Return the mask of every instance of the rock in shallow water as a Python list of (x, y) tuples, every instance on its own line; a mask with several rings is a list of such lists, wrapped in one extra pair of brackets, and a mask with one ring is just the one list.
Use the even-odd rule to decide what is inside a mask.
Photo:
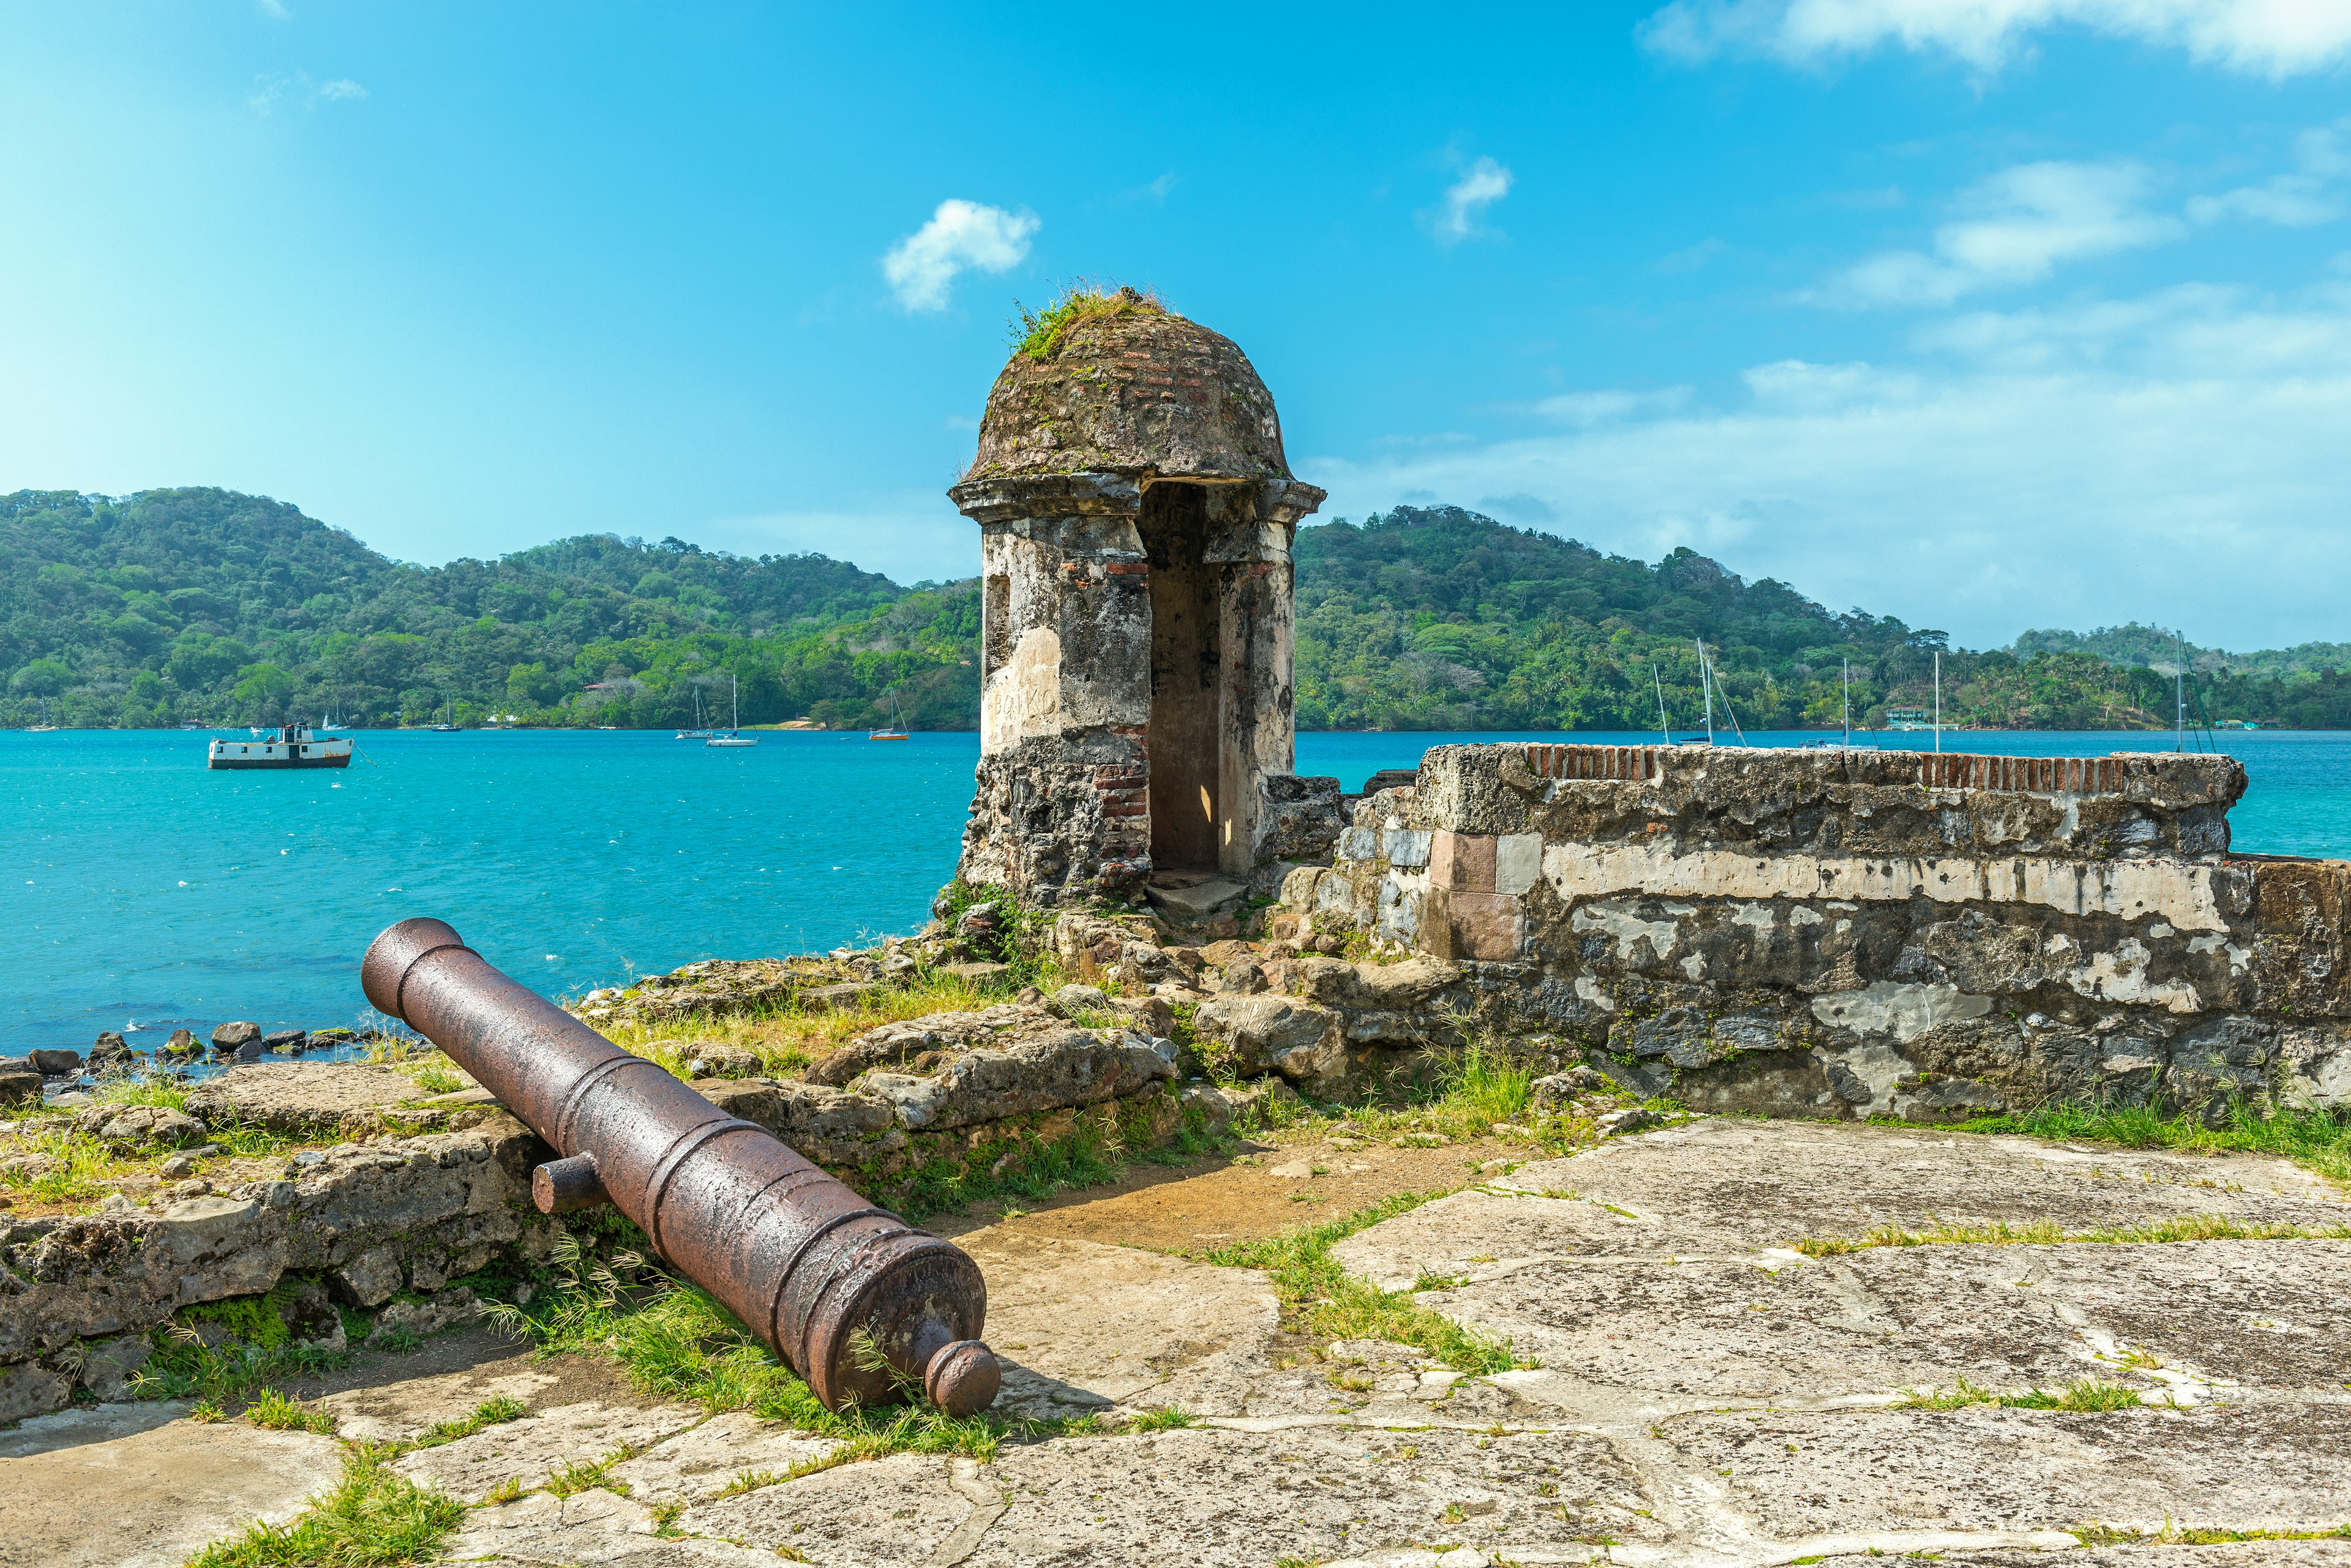
[(211, 1042), (216, 1052), (230, 1053), (249, 1042), (260, 1040), (263, 1032), (257, 1023), (248, 1020), (238, 1020), (219, 1025), (212, 1033)]

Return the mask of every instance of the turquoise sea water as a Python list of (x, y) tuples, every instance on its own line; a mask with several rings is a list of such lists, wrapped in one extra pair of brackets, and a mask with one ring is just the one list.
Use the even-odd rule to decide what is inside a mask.
[[(165, 1030), (249, 1017), (269, 1028), (315, 1028), (371, 1019), (356, 979), (360, 953), (382, 926), (413, 915), (444, 917), (494, 964), (554, 996), (709, 956), (756, 957), (822, 948), (918, 925), (954, 865), (977, 751), (973, 734), (919, 734), (905, 742), (872, 743), (861, 735), (765, 732), (757, 748), (713, 749), (651, 732), (360, 732), (357, 761), (346, 771), (207, 772), (204, 735), (167, 732), (0, 732), (0, 910), (9, 950), (0, 982), (0, 1055), (50, 1045), (86, 1050), (99, 1029)], [(2232, 816), (2238, 849), (2351, 856), (2351, 734), (2277, 732), (2222, 737), (2248, 767), (2252, 787)], [(1431, 744), (1520, 739), (1641, 743), (1653, 736), (1391, 734), (1301, 735), (1299, 772), (1337, 775), (1353, 789), (1378, 768), (1412, 766)], [(1947, 748), (2024, 755), (2096, 755), (2162, 743), (2148, 735), (1973, 733), (1946, 736)]]

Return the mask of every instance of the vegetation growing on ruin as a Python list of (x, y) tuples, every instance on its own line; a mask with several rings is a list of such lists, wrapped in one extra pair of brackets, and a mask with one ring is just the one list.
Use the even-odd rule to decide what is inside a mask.
[(2094, 1376), (2075, 1380), (2058, 1390), (2030, 1389), (2002, 1393), (1980, 1386), (1962, 1376), (1950, 1390), (1921, 1389), (1896, 1402), (1894, 1408), (1946, 1410), (1978, 1405), (2026, 1408), (2092, 1412), (2139, 1407), (2144, 1403), (2139, 1391)]
[(2351, 1239), (2351, 1226), (2310, 1227), (2283, 1223), (2245, 1223), (2217, 1214), (2182, 1216), (2148, 1223), (2070, 1231), (2048, 1220), (2016, 1223), (2002, 1221), (1931, 1226), (1918, 1231), (1884, 1225), (1857, 1237), (1804, 1238), (1790, 1243), (1795, 1250), (1817, 1258), (1876, 1249), (1945, 1245), (2058, 1244), (2063, 1243), (2147, 1244), (2223, 1239)]
[(1042, 309), (1032, 311), (1015, 301), (1016, 316), (1009, 329), (1015, 352), (1040, 362), (1052, 358), (1071, 330), (1084, 320), (1131, 315), (1165, 315), (1168, 313), (1156, 293), (1083, 282), (1071, 286)]
[[(69, 1211), (95, 1204), (139, 1177), (158, 1182), (162, 1165), (182, 1151), (148, 1145), (118, 1147), (74, 1128), (71, 1116), (36, 1105), (15, 1107), (0, 1123), (0, 1188), (15, 1201), (20, 1214), (37, 1207)], [(157, 1075), (117, 1079), (100, 1085), (93, 1096), (102, 1103), (183, 1109), (187, 1085)], [(295, 1146), (291, 1140), (233, 1118), (208, 1131), (208, 1142), (220, 1147), (225, 1159), (266, 1159), (284, 1154)]]
[(1514, 1355), (1510, 1342), (1479, 1332), (1417, 1303), (1411, 1291), (1386, 1291), (1364, 1277), (1350, 1274), (1332, 1253), (1337, 1242), (1445, 1194), (1396, 1194), (1352, 1215), (1318, 1225), (1296, 1228), (1267, 1239), (1229, 1244), (1199, 1254), (1211, 1264), (1260, 1270), (1270, 1276), (1280, 1301), (1284, 1329), (1325, 1340), (1374, 1339), (1411, 1345), (1464, 1374), (1488, 1374), (1536, 1364)]
[(2253, 1153), (2292, 1159), (2344, 1186), (2351, 1186), (2351, 1115), (2339, 1111), (2280, 1107), (2267, 1110), (2241, 1101), (2233, 1103), (2218, 1127), (2158, 1102), (2153, 1104), (2052, 1103), (2025, 1113), (1959, 1123), (1959, 1131), (2017, 1134), (2056, 1140), (2105, 1142), (2130, 1148), (2158, 1148), (2199, 1154)]
[[(332, 712), (369, 726), (508, 714), (529, 726), (681, 727), (740, 687), (744, 721), (872, 727), (894, 693), (904, 721), (922, 730), (977, 725), (979, 600), (976, 581), (902, 586), (821, 555), (742, 557), (690, 544), (585, 535), (489, 559), (422, 568), (394, 562), (282, 502), (194, 487), (111, 498), (56, 491), (0, 496), (0, 722), (141, 727), (188, 722), (256, 724)], [(2171, 669), (2151, 628), (2027, 632), (2012, 650), (1951, 650), (1944, 634), (1858, 610), (1837, 614), (1771, 580), (1750, 583), (1686, 549), (1647, 564), (1450, 507), (1410, 507), (1303, 528), (1298, 538), (1297, 717), (1306, 729), (1654, 729), (1658, 684), (1677, 732), (1698, 731), (1703, 716), (1693, 639), (1705, 639), (1739, 724), (1748, 728), (1834, 726), (1850, 660), (1855, 724), (1881, 724), (1887, 706), (1930, 706), (1933, 654), (1943, 650), (1945, 716), (1954, 726), (2081, 727), (2168, 726)], [(2351, 663), (2337, 644), (2268, 653), (2188, 650), (2203, 714), (2315, 727), (2351, 726)], [(1088, 313), (1157, 307), (1081, 289), (1019, 324), (1019, 341), (1049, 347)]]
[(697, 1045), (714, 1043), (753, 1051), (767, 1076), (792, 1076), (865, 1032), (881, 1026), (943, 1013), (972, 1011), (1009, 1001), (1019, 988), (1000, 982), (974, 982), (954, 975), (935, 971), (918, 974), (904, 985), (873, 993), (845, 1008), (810, 1011), (793, 1004), (727, 1013), (603, 1025), (602, 1031), (617, 1045), (683, 1076)]
[(313, 1509), (284, 1526), (256, 1521), (242, 1535), (207, 1549), (191, 1561), (187, 1568), (390, 1568), (437, 1560), (443, 1542), (464, 1521), (465, 1505), (439, 1491), (421, 1488), (390, 1468), (401, 1450), (393, 1446), (352, 1445), (346, 1450), (344, 1474), (335, 1488), (313, 1499)]

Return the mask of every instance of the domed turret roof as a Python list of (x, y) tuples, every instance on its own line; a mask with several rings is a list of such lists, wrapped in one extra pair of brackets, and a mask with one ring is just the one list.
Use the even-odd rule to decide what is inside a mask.
[(1152, 477), (1243, 480), (1290, 477), (1273, 399), (1244, 355), (1229, 340), (1169, 311), (1130, 288), (1113, 295), (1077, 294), (1036, 319), (1028, 340), (1016, 350), (990, 392), (977, 443), (977, 455), (964, 482), (1086, 472), (1115, 472)]

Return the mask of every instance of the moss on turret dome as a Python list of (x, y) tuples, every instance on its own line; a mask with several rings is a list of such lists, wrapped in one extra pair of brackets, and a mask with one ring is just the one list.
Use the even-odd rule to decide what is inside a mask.
[(1025, 322), (1029, 329), (990, 391), (974, 463), (964, 481), (1092, 472), (1206, 480), (1290, 478), (1273, 399), (1237, 345), (1128, 287), (1113, 293), (1080, 291)]

